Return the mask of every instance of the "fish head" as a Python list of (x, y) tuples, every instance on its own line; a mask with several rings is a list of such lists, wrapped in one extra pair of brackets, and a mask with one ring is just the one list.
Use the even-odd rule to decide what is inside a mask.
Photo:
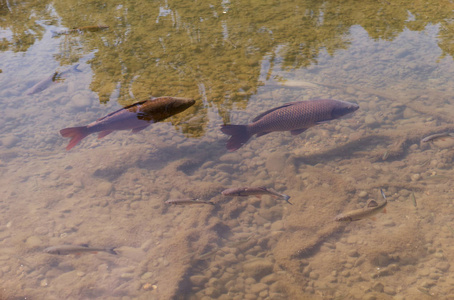
[(336, 119), (353, 112), (359, 109), (359, 105), (355, 103), (352, 103), (344, 101), (336, 101), (331, 112), (332, 119)]
[(171, 97), (171, 99), (168, 103), (166, 108), (169, 111), (173, 114), (176, 114), (182, 112), (193, 105), (195, 102), (195, 100), (189, 98), (177, 97)]

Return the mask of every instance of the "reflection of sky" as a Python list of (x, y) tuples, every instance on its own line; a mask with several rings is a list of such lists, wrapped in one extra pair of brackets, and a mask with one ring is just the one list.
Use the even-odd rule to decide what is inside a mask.
[(228, 0), (223, 0), (221, 4), (223, 8), (223, 13), (227, 13), (229, 9), (230, 3), (230, 1)]
[(10, 41), (12, 40), (13, 34), (11, 30), (0, 29), (0, 40), (1, 40), (5, 39)]
[(159, 23), (159, 19), (160, 17), (164, 17), (170, 15), (172, 12), (172, 10), (168, 8), (160, 7), (159, 8), (159, 14), (156, 20), (156, 23)]

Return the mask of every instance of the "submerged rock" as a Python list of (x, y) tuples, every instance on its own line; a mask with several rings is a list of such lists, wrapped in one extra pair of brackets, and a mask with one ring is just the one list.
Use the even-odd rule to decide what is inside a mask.
[(258, 280), (267, 275), (273, 272), (273, 263), (265, 259), (258, 259), (244, 264), (243, 269), (246, 274), (247, 275), (252, 277)]

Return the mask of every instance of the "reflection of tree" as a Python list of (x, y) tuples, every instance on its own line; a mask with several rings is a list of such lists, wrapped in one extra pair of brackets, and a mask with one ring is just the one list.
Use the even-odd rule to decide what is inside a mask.
[(22, 1), (0, 0), (0, 29), (10, 33), (10, 37), (6, 37), (0, 38), (0, 51), (11, 50), (9, 51), (20, 52), (25, 51), (32, 45), (33, 45), (36, 39), (40, 39), (44, 33), (44, 28), (40, 25), (36, 24), (38, 20), (45, 19), (50, 20), (50, 18), (47, 7), (48, 4), (44, 1)]
[[(349, 47), (349, 31), (352, 25), (361, 25), (373, 39), (392, 40), (406, 28), (413, 30), (423, 30), (427, 24), (440, 24), (440, 46), (446, 54), (454, 55), (452, 44), (452, 5), (449, 1), (405, 0), (396, 4), (391, 0), (341, 1), (328, 1), (308, 0), (304, 2), (284, 1), (241, 1), (231, 4), (225, 1), (216, 3), (202, 0), (195, 5), (191, 2), (170, 0), (164, 1), (114, 1), (102, 2), (81, 0), (75, 1), (54, 1), (55, 10), (62, 18), (62, 25), (69, 28), (92, 25), (107, 25), (111, 28), (106, 31), (64, 36), (61, 50), (56, 58), (63, 63), (73, 62), (89, 52), (97, 51), (90, 61), (94, 74), (91, 86), (102, 102), (108, 101), (114, 94), (119, 96), (119, 101), (124, 105), (132, 103), (131, 98), (144, 99), (150, 96), (172, 95), (207, 99), (208, 103), (216, 106), (226, 121), (233, 104), (245, 106), (249, 97), (255, 93), (260, 85), (259, 79), (261, 62), (265, 57), (273, 63), (274, 57), (282, 57), (281, 67), (285, 69), (300, 68), (315, 64), (320, 51), (325, 50), (332, 56), (335, 51)], [(25, 49), (33, 42), (34, 36), (43, 34), (30, 16), (30, 2), (16, 3), (12, 14), (3, 4), (7, 0), (0, 0), (0, 26), (11, 30), (14, 34), (14, 42), (3, 43), (3, 49)], [(33, 3), (33, 9), (38, 17), (46, 13), (45, 4)], [(203, 100), (198, 102), (194, 109), (201, 109)]]

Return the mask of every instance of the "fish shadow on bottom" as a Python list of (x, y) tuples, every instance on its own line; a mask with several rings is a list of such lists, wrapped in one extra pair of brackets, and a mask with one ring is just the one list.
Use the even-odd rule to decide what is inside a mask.
[(298, 167), (301, 164), (311, 165), (315, 165), (321, 162), (325, 161), (329, 159), (346, 159), (351, 158), (357, 156), (359, 151), (365, 152), (370, 151), (377, 146), (385, 144), (389, 144), (389, 138), (385, 136), (377, 135), (373, 135), (346, 143), (323, 152), (319, 153), (302, 156), (297, 156), (295, 159), (295, 163)]

